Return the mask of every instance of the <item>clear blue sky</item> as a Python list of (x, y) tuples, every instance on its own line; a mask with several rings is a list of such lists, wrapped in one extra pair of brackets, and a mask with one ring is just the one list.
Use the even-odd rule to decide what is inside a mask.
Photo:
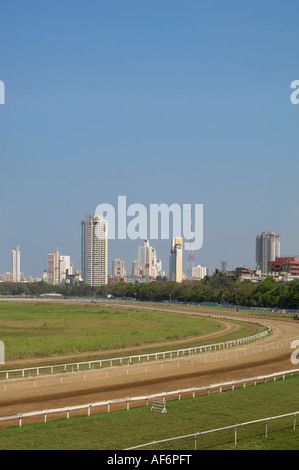
[[(40, 276), (47, 267), (47, 254), (58, 247), (62, 253), (71, 255), (76, 268), (80, 268), (80, 222), (86, 213), (93, 213), (99, 203), (116, 204), (118, 195), (126, 195), (129, 203), (179, 203), (204, 204), (204, 246), (195, 255), (195, 263), (209, 266), (210, 272), (220, 267), (221, 259), (227, 260), (231, 269), (239, 265), (255, 266), (255, 235), (265, 230), (281, 233), (281, 255), (299, 255), (299, 199), (298, 195), (299, 107), (290, 103), (290, 83), (299, 78), (299, 1), (185, 0), (0, 0), (0, 78), (6, 85), (6, 104), (0, 106), (0, 145), (1, 167), (0, 203), (0, 273), (11, 271), (11, 250), (17, 243), (22, 247), (21, 270), (27, 275)], [(125, 258), (129, 272), (140, 242), (110, 242), (109, 271), (113, 257)], [(168, 272), (169, 243), (152, 241)]]

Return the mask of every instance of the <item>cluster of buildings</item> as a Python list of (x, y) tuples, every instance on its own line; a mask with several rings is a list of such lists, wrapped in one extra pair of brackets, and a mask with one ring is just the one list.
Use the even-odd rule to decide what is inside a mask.
[(287, 282), (297, 278), (299, 278), (299, 261), (298, 256), (285, 256), (281, 257), (280, 235), (276, 234), (273, 232), (264, 232), (256, 236), (256, 265), (255, 269), (242, 267), (236, 268), (235, 273), (244, 279), (249, 279), (253, 281), (259, 282), (269, 276), (273, 277), (278, 281)]
[[(112, 275), (108, 275), (108, 225), (106, 220), (101, 216), (86, 215), (85, 219), (81, 223), (81, 270), (82, 282), (87, 284), (96, 286), (121, 282), (150, 282), (154, 280), (166, 280), (167, 278), (176, 282), (182, 282), (186, 277), (183, 272), (183, 240), (181, 237), (172, 239), (171, 243), (169, 269), (169, 277), (166, 276), (166, 272), (162, 269), (162, 261), (158, 257), (155, 248), (150, 245), (149, 240), (144, 240), (144, 244), (138, 247), (138, 258), (133, 260), (131, 274), (127, 273), (124, 261), (116, 257), (112, 263)], [(193, 273), (195, 278), (200, 279), (206, 275), (206, 270), (196, 267)]]
[(12, 251), (12, 272), (5, 272), (7, 273), (0, 274), (0, 282), (37, 282), (42, 280), (39, 278), (34, 278), (31, 276), (25, 276), (21, 271), (21, 254), (20, 247), (19, 245), (14, 247)]
[(56, 249), (56, 251), (48, 254), (48, 269), (43, 274), (43, 281), (47, 282), (52, 285), (65, 284), (73, 285), (81, 281), (81, 276), (78, 270), (74, 270), (72, 261), (69, 255), (61, 255), (59, 249)]
[(288, 280), (291, 280), (299, 275), (299, 261), (297, 256), (281, 257), (280, 248), (280, 235), (278, 235), (273, 232), (264, 232), (256, 237), (256, 268), (257, 272), (264, 276), (271, 275), (277, 278)]
[[(72, 285), (82, 282), (89, 285), (98, 286), (123, 282), (139, 283), (157, 280), (169, 280), (180, 283), (187, 279), (200, 280), (209, 274), (207, 268), (199, 265), (188, 267), (189, 273), (187, 278), (183, 271), (183, 237), (171, 238), (169, 258), (169, 273), (162, 269), (162, 261), (158, 257), (155, 248), (151, 246), (149, 240), (144, 240), (144, 244), (138, 247), (138, 258), (132, 261), (131, 273), (127, 273), (125, 262), (119, 258), (114, 258), (112, 262), (112, 273), (108, 275), (108, 222), (101, 216), (88, 215), (81, 221), (81, 270), (75, 270), (70, 256), (61, 254), (59, 249), (48, 254), (48, 266), (42, 275), (42, 279), (29, 276), (25, 277), (21, 270), (21, 254), (20, 247), (16, 246), (12, 251), (12, 273), (0, 274), (0, 282), (36, 282), (42, 280), (53, 285), (65, 284)], [(256, 236), (256, 268), (239, 267), (230, 272), (226, 261), (222, 261), (221, 271), (227, 275), (237, 275), (244, 279), (249, 279), (255, 282), (259, 282), (268, 276), (273, 276), (276, 280), (289, 281), (299, 276), (299, 261), (297, 256), (281, 257), (280, 252), (280, 236), (272, 232), (264, 232)]]

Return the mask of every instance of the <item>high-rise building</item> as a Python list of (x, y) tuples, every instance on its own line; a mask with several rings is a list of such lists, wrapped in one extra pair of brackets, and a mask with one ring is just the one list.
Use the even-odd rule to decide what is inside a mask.
[(52, 253), (48, 253), (48, 283), (52, 285), (56, 285), (59, 284), (59, 280), (60, 276), (59, 275), (59, 266), (60, 256), (59, 251), (57, 248), (56, 251)]
[(136, 277), (137, 275), (138, 277), (138, 260), (133, 260), (132, 263), (132, 276)]
[(12, 278), (13, 282), (20, 282), (21, 278), (20, 265), (20, 248), (21, 247), (17, 246), (12, 250)]
[(115, 258), (112, 263), (112, 276), (123, 278), (126, 276), (125, 263), (126, 262), (119, 259), (120, 258)]
[(221, 272), (226, 273), (228, 272), (228, 263), (225, 261), (221, 261)]
[(176, 282), (182, 282), (183, 278), (183, 237), (176, 237), (171, 240), (171, 246), (169, 262), (169, 279)]
[(280, 257), (280, 235), (277, 235), (273, 232), (264, 232), (261, 234), (257, 235), (256, 240), (256, 266), (257, 270), (260, 270), (262, 274), (267, 274), (269, 271), (269, 264), (268, 266), (269, 261), (274, 261), (275, 259)]
[(150, 245), (148, 240), (145, 240), (143, 246), (138, 246), (138, 275), (141, 276), (156, 278), (157, 274), (157, 261), (156, 250), (152, 247)]
[(59, 283), (63, 283), (67, 278), (67, 275), (72, 275), (73, 273), (73, 264), (72, 264), (70, 256), (65, 255), (61, 255), (59, 261)]
[(163, 277), (164, 273), (162, 269), (162, 260), (158, 259), (156, 264), (157, 268), (157, 276), (159, 277)]
[(94, 286), (106, 285), (108, 282), (108, 222), (101, 216), (94, 216), (87, 214), (84, 221), (81, 222), (81, 268), (83, 280), (84, 283)]
[(207, 274), (207, 268), (200, 265), (195, 266), (197, 267), (193, 267), (192, 272), (192, 279), (196, 279), (200, 280), (204, 278)]

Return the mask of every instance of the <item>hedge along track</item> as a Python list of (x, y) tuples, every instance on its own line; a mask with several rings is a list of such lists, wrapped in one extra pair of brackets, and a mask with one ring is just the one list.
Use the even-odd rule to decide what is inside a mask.
[(282, 316), (258, 314), (245, 314), (242, 312), (243, 308), (238, 311), (238, 314), (231, 312), (222, 310), (220, 313), (219, 310), (209, 309), (205, 310), (200, 307), (197, 308), (193, 307), (188, 308), (176, 307), (166, 307), (162, 304), (158, 304), (158, 307), (154, 308), (148, 305), (143, 305), (143, 303), (133, 304), (127, 305), (123, 303), (114, 303), (110, 301), (104, 304), (108, 307), (128, 308), (132, 308), (133, 305), (137, 309), (147, 310), (162, 311), (172, 313), (195, 314), (207, 316), (213, 316), (224, 318), (230, 318), (239, 320), (246, 319), (252, 319), (252, 318), (260, 320), (278, 320), (284, 322), (299, 324), (299, 321), (292, 318), (284, 317)]

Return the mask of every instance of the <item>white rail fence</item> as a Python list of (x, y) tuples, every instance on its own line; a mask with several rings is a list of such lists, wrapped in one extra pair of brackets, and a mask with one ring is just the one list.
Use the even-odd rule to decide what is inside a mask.
[(265, 423), (265, 438), (269, 437), (268, 436), (268, 423), (273, 420), (280, 419), (288, 417), (293, 417), (293, 430), (297, 429), (296, 428), (296, 420), (299, 410), (291, 413), (275, 416), (250, 421), (219, 428), (195, 433), (161, 440), (155, 441), (125, 449), (123, 450), (133, 450), (145, 448), (150, 447), (151, 451), (160, 444), (166, 443), (170, 443), (175, 441), (187, 439), (194, 438), (194, 450), (197, 450), (197, 439), (201, 436), (228, 430), (234, 430), (234, 441), (235, 447), (237, 444), (237, 432), (239, 428), (250, 425), (260, 423)]
[[(202, 361), (202, 363), (208, 363), (210, 359), (217, 361), (225, 360), (230, 358), (230, 355), (234, 355), (235, 357), (253, 354), (260, 354), (271, 349), (277, 349), (289, 345), (291, 349), (293, 340), (299, 341), (297, 336), (294, 338), (290, 338), (271, 343), (261, 344), (257, 343), (256, 345), (249, 347), (232, 349), (230, 350), (223, 350), (195, 356), (181, 356), (176, 359), (171, 359), (176, 361), (178, 368), (181, 361), (191, 361), (191, 365), (196, 361)], [(165, 358), (165, 360), (154, 361), (150, 363), (146, 362), (134, 362), (117, 366), (98, 369), (91, 368), (83, 369), (78, 369), (76, 373), (81, 375), (84, 382), (89, 378), (90, 374), (97, 372), (102, 372), (106, 379), (111, 375), (115, 376), (115, 373), (120, 373), (124, 370), (126, 375), (130, 375), (130, 370), (134, 372), (134, 368), (144, 367), (144, 373), (147, 373), (147, 366), (152, 365), (161, 366), (161, 371), (170, 359)], [(69, 380), (74, 376), (75, 371), (66, 371), (60, 373), (45, 375), (31, 375), (16, 378), (12, 377), (8, 379), (0, 380), (0, 390), (7, 392), (12, 384), (19, 382), (32, 383), (33, 388), (36, 388), (41, 381), (46, 380), (52, 380), (56, 379), (59, 384), (69, 383)]]
[(55, 365), (37, 366), (28, 368), (5, 370), (0, 370), (0, 380), (6, 380), (18, 378), (33, 377), (37, 377), (43, 374), (48, 375), (99, 369), (107, 367), (129, 365), (144, 362), (163, 360), (167, 359), (171, 359), (188, 356), (215, 351), (219, 351), (246, 344), (259, 340), (271, 333), (271, 329), (268, 325), (266, 330), (260, 333), (248, 337), (217, 343), (188, 348), (138, 355), (119, 357), (99, 360), (69, 363)]
[(160, 397), (164, 402), (167, 397), (177, 397), (180, 401), (183, 395), (195, 397), (196, 393), (204, 393), (209, 394), (210, 392), (219, 390), (220, 394), (225, 389), (229, 389), (234, 390), (238, 384), (244, 388), (248, 385), (255, 385), (259, 382), (265, 383), (269, 380), (273, 379), (275, 381), (279, 378), (285, 380), (288, 375), (290, 376), (299, 373), (299, 368), (266, 375), (259, 376), (215, 384), (198, 387), (189, 388), (166, 392), (162, 392), (150, 395), (123, 398), (90, 403), (86, 404), (28, 412), (21, 413), (0, 417), (0, 424), (6, 422), (17, 421), (19, 426), (22, 426), (23, 419), (42, 416), (45, 423), (47, 422), (47, 417), (54, 414), (65, 415), (67, 419), (70, 417), (70, 412), (75, 411), (85, 410), (89, 417), (92, 409), (103, 407), (110, 413), (112, 405), (116, 405), (125, 404), (127, 410), (129, 410), (132, 403), (136, 403), (145, 402), (146, 407), (150, 401)]

